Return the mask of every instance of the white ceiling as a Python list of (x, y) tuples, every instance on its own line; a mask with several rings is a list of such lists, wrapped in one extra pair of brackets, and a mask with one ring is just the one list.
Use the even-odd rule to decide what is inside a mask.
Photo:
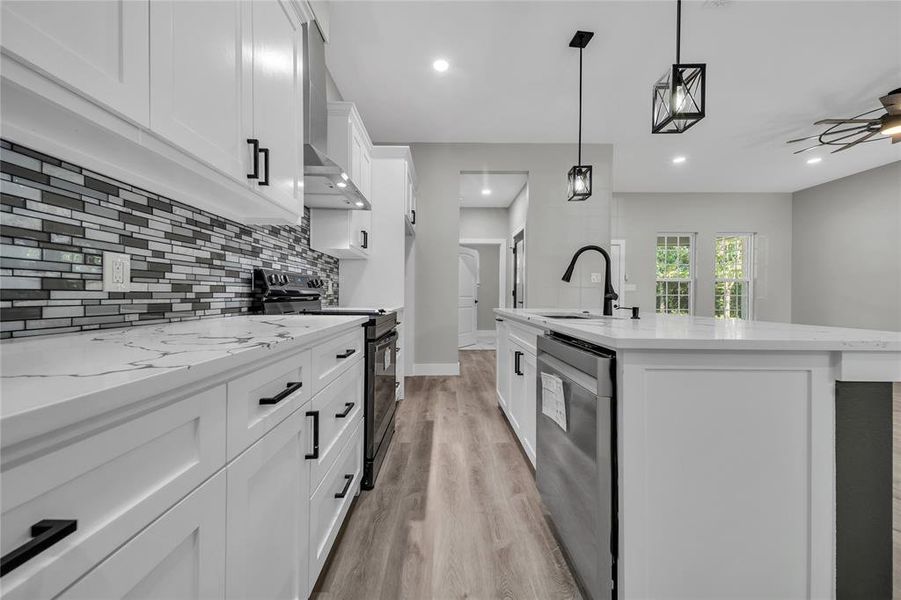
[[(784, 140), (814, 133), (811, 123), (820, 118), (853, 115), (879, 106), (878, 97), (901, 85), (901, 2), (713, 0), (683, 2), (682, 61), (708, 63), (707, 118), (682, 135), (650, 135), (650, 87), (674, 59), (675, 2), (632, 0), (625, 2), (501, 1), (366, 1), (332, 2), (327, 63), (344, 98), (355, 102), (375, 142), (576, 142), (577, 128), (578, 51), (567, 46), (577, 28), (596, 32), (584, 55), (584, 142), (614, 143), (614, 191), (793, 191), (900, 159), (901, 145), (882, 140), (834, 155), (818, 152), (824, 161), (812, 167), (805, 162), (814, 152), (794, 156)], [(446, 57), (451, 69), (440, 75), (430, 67), (435, 58)], [(674, 155), (687, 156), (685, 164), (672, 165)]]
[[(527, 173), (463, 173), (460, 177), (460, 203), (461, 207), (478, 208), (508, 208), (527, 182)], [(490, 190), (490, 194), (486, 195), (481, 192), (485, 190)]]

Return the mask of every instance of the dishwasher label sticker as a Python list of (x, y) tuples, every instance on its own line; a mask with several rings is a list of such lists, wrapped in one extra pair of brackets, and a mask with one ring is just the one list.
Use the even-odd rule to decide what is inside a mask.
[(542, 389), (542, 413), (556, 423), (563, 431), (567, 431), (566, 406), (562, 380), (559, 376), (543, 372), (541, 373)]

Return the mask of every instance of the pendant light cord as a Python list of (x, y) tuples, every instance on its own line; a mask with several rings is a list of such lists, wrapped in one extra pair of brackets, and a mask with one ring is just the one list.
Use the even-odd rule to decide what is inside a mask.
[(577, 165), (581, 167), (582, 161), (581, 161), (582, 121), (582, 62), (583, 48), (580, 46), (579, 71), (579, 113), (578, 136), (578, 156)]
[(676, 34), (676, 64), (681, 64), (680, 56), (681, 36), (681, 0), (677, 0), (677, 16), (676, 23), (677, 27)]

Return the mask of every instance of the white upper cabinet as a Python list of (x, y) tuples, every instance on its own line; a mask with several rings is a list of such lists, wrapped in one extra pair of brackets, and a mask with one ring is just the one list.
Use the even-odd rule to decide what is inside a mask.
[(147, 126), (149, 118), (149, 0), (3, 0), (2, 5), (2, 42), (3, 50), (64, 86), (78, 91), (135, 123)]
[(263, 0), (256, 2), (233, 0), (3, 0), (2, 5), (2, 116), (4, 137), (224, 217), (247, 223), (297, 223), (303, 214), (303, 164), (302, 23), (309, 18), (308, 4), (294, 0)]
[(372, 143), (354, 104), (349, 102), (328, 102), (328, 155), (342, 168), (365, 197), (371, 202), (371, 183)]
[(251, 155), (247, 141), (252, 125), (250, 71), (252, 64), (250, 20), (249, 10), (242, 3), (231, 1), (194, 1), (154, 0), (150, 6), (151, 32), (150, 48), (151, 88), (150, 125), (153, 132), (235, 179), (244, 183), (250, 170)]
[(253, 40), (253, 137), (261, 144), (260, 174), (256, 182), (263, 193), (285, 206), (302, 214), (302, 199), (298, 199), (303, 172), (302, 151), (302, 108), (301, 72), (302, 58), (300, 54), (301, 40), (300, 27), (289, 14), (289, 7), (280, 1), (273, 1), (247, 3), (252, 7)]

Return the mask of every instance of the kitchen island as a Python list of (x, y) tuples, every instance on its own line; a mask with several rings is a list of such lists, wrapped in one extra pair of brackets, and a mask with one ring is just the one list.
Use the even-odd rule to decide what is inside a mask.
[[(541, 468), (541, 457), (536, 457), (536, 420), (541, 418), (541, 374), (535, 360), (537, 338), (551, 331), (615, 351), (615, 375), (618, 527), (617, 580), (618, 598), (835, 598), (838, 580), (854, 581), (854, 566), (843, 569), (843, 557), (850, 551), (883, 553), (883, 549), (849, 547), (841, 528), (867, 529), (858, 523), (843, 523), (842, 470), (836, 464), (836, 442), (846, 428), (835, 416), (842, 396), (854, 401), (857, 382), (901, 382), (901, 333), (705, 318), (647, 315), (637, 320), (556, 310), (498, 309), (498, 399), (529, 457)], [(865, 499), (872, 507), (891, 501), (890, 480), (887, 498)], [(870, 562), (868, 576), (883, 566)], [(890, 518), (886, 530), (890, 557)]]

